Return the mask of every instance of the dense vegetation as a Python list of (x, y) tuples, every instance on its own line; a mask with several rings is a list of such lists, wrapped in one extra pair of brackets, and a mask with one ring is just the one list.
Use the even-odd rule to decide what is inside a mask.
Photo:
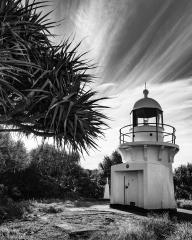
[(32, 150), (28, 153), (25, 148), (23, 143), (20, 141), (13, 141), (9, 133), (1, 133), (0, 136), (1, 145), (0, 152), (0, 220), (13, 215), (22, 215), (23, 211), (23, 205), (20, 209), (20, 205), (15, 203), (22, 200), (52, 198), (70, 199), (89, 198), (103, 198), (103, 187), (105, 183), (103, 176), (98, 170), (87, 170), (82, 168), (79, 163), (80, 159), (79, 154), (75, 153), (70, 153), (70, 154), (51, 145), (47, 144), (42, 145)]
[(176, 198), (179, 199), (188, 199), (192, 200), (192, 164), (187, 163), (189, 164), (185, 165), (182, 165), (176, 169), (175, 168), (174, 176), (174, 180), (175, 188)]
[[(24, 145), (20, 140), (14, 142), (9, 133), (0, 133), (0, 140), (1, 145), (0, 152), (0, 184), (4, 184), (7, 193), (10, 197), (16, 200), (22, 199), (39, 198), (62, 197), (79, 197), (102, 198), (103, 194), (103, 187), (108, 177), (110, 185), (110, 170), (112, 165), (122, 163), (121, 155), (115, 150), (110, 156), (105, 156), (103, 160), (99, 165), (99, 169), (93, 170), (83, 169), (80, 165), (80, 157), (78, 153), (68, 153), (51, 145), (47, 144), (42, 145), (32, 150), (28, 154)], [(188, 165), (177, 168), (174, 173), (175, 190), (176, 198), (179, 199), (191, 199), (192, 193), (191, 183), (192, 181), (192, 164), (188, 164)]]
[(3, 184), (7, 188), (6, 193), (12, 198), (16, 200), (22, 199), (39, 198), (48, 198), (59, 197), (63, 198), (70, 197), (74, 198), (81, 197), (86, 197), (97, 198), (102, 197), (103, 187), (103, 183), (98, 171), (84, 170), (79, 163), (80, 159), (79, 154), (75, 153), (68, 154), (63, 150), (56, 149), (54, 146), (46, 144), (38, 147), (27, 153), (25, 148), (21, 141), (13, 141), (9, 134), (0, 134), (0, 139), (4, 139), (4, 146), (0, 151), (1, 160), (0, 165), (1, 174), (0, 175), (0, 184)]

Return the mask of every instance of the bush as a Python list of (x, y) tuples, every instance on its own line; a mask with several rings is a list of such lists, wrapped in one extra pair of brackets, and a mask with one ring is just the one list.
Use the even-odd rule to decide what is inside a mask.
[[(27, 153), (26, 149), (23, 142), (19, 140), (18, 141), (14, 141), (11, 136), (10, 133), (0, 133), (0, 143), (1, 147), (0, 152), (0, 174), (1, 174), (7, 171), (19, 171), (26, 168), (29, 164), (29, 157)], [(1, 126), (0, 128), (1, 130)]]
[(22, 218), (23, 216), (26, 212), (30, 212), (31, 210), (29, 202), (25, 201), (20, 202), (16, 202), (8, 196), (8, 188), (1, 184), (0, 187), (0, 222), (4, 222), (3, 221), (12, 219), (17, 218)]
[[(103, 196), (103, 186), (100, 181), (100, 175), (96, 172), (83, 169), (79, 164), (79, 155), (74, 153), (68, 155), (65, 151), (59, 150), (50, 145), (46, 144), (35, 149), (30, 152), (30, 156), (31, 162), (24, 166), (18, 163), (21, 156), (23, 154), (22, 164), (23, 164), (25, 156), (22, 149), (22, 142), (17, 142), (16, 146), (20, 146), (20, 150), (17, 158), (13, 158), (8, 154), (10, 146), (8, 144), (2, 158), (3, 159), (7, 157), (6, 167), (2, 161), (0, 168), (1, 172), (0, 177), (0, 183), (7, 187), (7, 195), (15, 201), (19, 201), (23, 199), (29, 199), (33, 198), (37, 199), (44, 198), (54, 198), (75, 199), (79, 197), (79, 196), (89, 198), (99, 198)], [(8, 137), (5, 138), (7, 143), (9, 142), (9, 135), (4, 135)]]
[(0, 207), (0, 211), (1, 221), (15, 219), (15, 218), (19, 219), (23, 217), (26, 213), (31, 211), (29, 203), (25, 201), (20, 202), (16, 202), (10, 198), (8, 198), (6, 199), (7, 203), (5, 205), (1, 205)]
[(175, 191), (175, 195), (177, 199), (191, 199), (192, 195), (192, 188), (191, 184), (192, 180), (192, 164), (188, 164), (186, 165), (182, 165), (176, 169), (175, 168), (174, 177)]
[(42, 175), (33, 165), (23, 170), (14, 172), (8, 171), (0, 175), (0, 182), (6, 186), (7, 186), (7, 195), (16, 201), (24, 199), (28, 199), (55, 198), (72, 199), (76, 199), (81, 196), (81, 197), (96, 198), (102, 196), (103, 188), (98, 186), (97, 181), (90, 179), (89, 175), (78, 165), (72, 168), (71, 168), (70, 172), (65, 173), (62, 178), (58, 179), (47, 175)]
[[(73, 153), (69, 154), (62, 150), (56, 149), (52, 146), (48, 144), (43, 145), (45, 146), (40, 146), (30, 152), (31, 160), (31, 168), (37, 171), (45, 178), (53, 179), (62, 189), (62, 192), (69, 194), (70, 192), (75, 194), (77, 196), (92, 198), (97, 198), (103, 196), (103, 188), (98, 183), (97, 178), (92, 178), (92, 171), (83, 169), (79, 164), (80, 158), (77, 153)], [(58, 195), (53, 195), (53, 197), (58, 197)]]
[(177, 200), (177, 204), (178, 208), (189, 209), (187, 210), (192, 210), (192, 200), (179, 199), (181, 200)]
[(19, 199), (13, 195), (14, 191), (12, 190), (17, 189), (21, 194), (20, 199), (42, 198), (57, 197), (61, 197), (64, 190), (60, 186), (55, 180), (45, 176), (43, 176), (34, 169), (29, 167), (29, 168), (19, 172), (7, 172), (0, 176), (0, 181), (7, 186), (8, 190), (8, 195), (14, 199), (17, 200)]
[(50, 207), (44, 207), (42, 210), (44, 213), (53, 214), (59, 213), (64, 211), (62, 210), (64, 209), (53, 206), (48, 206)]

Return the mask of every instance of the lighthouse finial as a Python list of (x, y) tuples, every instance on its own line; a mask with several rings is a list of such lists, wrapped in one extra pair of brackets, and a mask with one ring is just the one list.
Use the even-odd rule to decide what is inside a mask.
[(145, 84), (145, 89), (143, 91), (144, 97), (147, 98), (148, 96), (149, 91), (146, 89), (146, 81)]

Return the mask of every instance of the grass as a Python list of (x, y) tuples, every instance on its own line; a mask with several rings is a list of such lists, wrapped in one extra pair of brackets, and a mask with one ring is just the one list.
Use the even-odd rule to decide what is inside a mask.
[(182, 209), (192, 210), (192, 200), (179, 199), (181, 200), (177, 200), (177, 204), (178, 208), (184, 208)]
[(188, 223), (188, 222), (186, 223), (176, 224), (176, 229), (172, 235), (167, 239), (169, 240), (191, 240), (192, 238), (192, 223)]
[[(8, 222), (6, 224), (2, 224), (0, 228), (0, 240), (34, 240), (41, 239), (36, 235), (28, 235), (29, 232), (43, 231), (42, 236), (46, 231), (50, 230), (50, 235), (48, 232), (49, 240), (67, 239), (71, 240), (71, 238), (63, 238), (63, 231), (57, 233), (62, 235), (60, 239), (56, 237), (57, 231), (56, 233), (57, 228), (53, 227), (51, 222), (55, 222), (59, 221), (59, 216), (62, 224), (69, 224), (69, 222), (65, 222), (73, 218), (73, 214), (69, 216), (71, 217), (65, 218), (66, 213), (65, 210), (74, 207), (85, 208), (89, 209), (91, 202), (85, 203), (85, 201), (64, 201), (57, 199), (50, 201), (28, 201), (16, 203), (10, 202), (8, 206), (12, 206), (10, 212), (9, 218), (11, 221), (15, 218), (20, 218), (21, 220), (17, 226)], [(121, 218), (114, 216), (113, 221), (104, 228), (102, 228), (104, 221), (95, 214), (92, 217), (96, 220), (96, 224), (99, 224), (102, 230), (92, 233), (85, 238), (78, 238), (76, 239), (99, 240), (192, 240), (192, 222), (178, 222), (175, 218), (171, 220), (167, 214), (161, 215), (152, 215), (148, 217), (139, 217), (136, 215), (127, 219), (127, 217)], [(38, 220), (38, 217), (33, 218), (36, 220), (30, 219), (28, 223), (24, 220), (22, 223), (22, 217), (25, 217), (25, 213), (31, 212), (34, 217), (38, 210), (41, 216), (52, 220), (44, 225), (42, 224), (42, 220)], [(74, 219), (78, 216), (84, 219), (85, 225), (86, 228), (86, 211), (84, 211), (83, 215), (77, 215), (80, 214), (74, 211)], [(93, 220), (88, 213), (88, 218), (90, 222)], [(73, 225), (76, 220), (71, 220), (70, 220)], [(105, 219), (106, 215), (103, 215), (103, 219)]]
[(109, 232), (101, 233), (103, 232), (93, 234), (89, 240), (191, 240), (192, 238), (192, 223), (181, 223), (173, 222), (169, 219), (167, 215), (157, 216), (159, 215), (151, 217), (150, 217), (144, 220), (138, 221), (135, 226), (131, 225), (125, 225), (117, 232)]
[(5, 227), (3, 228), (1, 228), (0, 233), (0, 239), (3, 240), (28, 240), (30, 239), (25, 239), (25, 236), (18, 231), (14, 229), (15, 230), (11, 230)]

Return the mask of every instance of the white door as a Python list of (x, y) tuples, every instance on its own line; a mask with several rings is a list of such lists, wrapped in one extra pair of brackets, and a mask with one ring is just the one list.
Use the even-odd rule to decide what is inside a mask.
[(138, 206), (138, 171), (131, 171), (127, 173), (125, 173), (124, 180), (124, 201), (125, 205)]

